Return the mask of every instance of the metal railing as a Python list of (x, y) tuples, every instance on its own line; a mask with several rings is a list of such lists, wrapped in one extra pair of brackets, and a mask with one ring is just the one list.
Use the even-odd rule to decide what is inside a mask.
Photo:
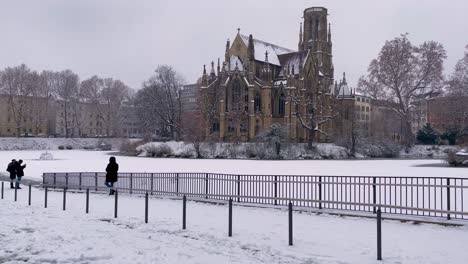
[[(227, 200), (232, 199), (239, 203), (250, 203), (280, 205), (286, 206), (291, 201), (295, 207), (306, 207), (322, 209), (358, 211), (376, 213), (377, 207), (382, 207), (382, 213), (420, 216), (439, 217), (468, 220), (468, 178), (420, 177), (383, 177), (361, 176), (297, 176), (275, 175), (238, 175), (207, 173), (119, 173), (118, 180), (115, 187), (124, 192), (135, 193), (146, 193), (173, 196), (183, 196), (219, 200)], [(85, 189), (90, 188), (96, 191), (104, 186), (105, 173), (93, 172), (78, 172), (74, 173), (43, 173), (43, 185), (65, 186), (71, 189)]]

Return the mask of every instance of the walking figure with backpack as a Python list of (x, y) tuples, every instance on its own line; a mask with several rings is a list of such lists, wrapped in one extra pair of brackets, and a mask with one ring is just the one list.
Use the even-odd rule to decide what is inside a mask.
[(7, 172), (9, 172), (10, 176), (10, 188), (13, 189), (14, 187), (14, 183), (16, 179), (16, 173), (17, 175), (16, 167), (16, 163), (17, 163), (15, 159), (14, 159), (8, 164), (7, 168)]

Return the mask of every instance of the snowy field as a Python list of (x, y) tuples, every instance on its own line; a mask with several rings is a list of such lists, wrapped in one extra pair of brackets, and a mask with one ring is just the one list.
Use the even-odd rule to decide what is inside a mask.
[(13, 191), (6, 188), (5, 199), (0, 201), (0, 263), (204, 263), (360, 263), (419, 263), (423, 264), (438, 263), (467, 263), (468, 227), (444, 227), (439, 225), (402, 223), (394, 221), (383, 221), (383, 262), (376, 261), (376, 222), (372, 219), (343, 217), (294, 212), (294, 246), (288, 246), (287, 223), (287, 211), (275, 209), (233, 206), (233, 238), (227, 237), (227, 206), (223, 204), (214, 205), (192, 202), (187, 202), (187, 230), (181, 230), (181, 200), (150, 198), (149, 224), (144, 224), (144, 198), (134, 195), (119, 194), (119, 215), (117, 219), (113, 218), (113, 197), (100, 194), (90, 194), (90, 214), (85, 214), (85, 196), (81, 193), (67, 193), (67, 210), (62, 212), (62, 193), (50, 191), (48, 196), (49, 206), (45, 210), (43, 191), (33, 188), (33, 206), (27, 206), (27, 189), (20, 190), (18, 203), (13, 201)]
[[(313, 160), (279, 161), (243, 160), (199, 159), (175, 159), (117, 156), (121, 172), (202, 172), (236, 174), (248, 174), (305, 175), (330, 175), (353, 176), (412, 176), (445, 177), (467, 177), (467, 170), (463, 168), (455, 168), (447, 167), (446, 163), (442, 160), (431, 159), (427, 160)], [(79, 150), (56, 150), (51, 152), (56, 160), (48, 161), (38, 159), (43, 151), (0, 151), (0, 164), (4, 164), (5, 169), (11, 159), (23, 159), (27, 165), (25, 179), (41, 179), (42, 172), (95, 172), (104, 171), (109, 159), (108, 152), (87, 151)]]

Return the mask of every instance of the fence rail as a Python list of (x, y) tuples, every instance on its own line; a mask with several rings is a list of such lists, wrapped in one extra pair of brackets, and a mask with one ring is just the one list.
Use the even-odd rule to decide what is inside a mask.
[[(229, 200), (231, 198), (240, 203), (250, 203), (280, 205), (287, 206), (290, 201), (296, 206), (325, 209), (359, 211), (376, 213), (377, 207), (381, 205), (382, 213), (438, 217), (468, 220), (468, 178), (422, 177), (383, 177), (361, 176), (297, 176), (275, 175), (240, 175), (205, 173), (119, 173), (119, 180), (115, 186), (122, 192), (137, 193), (144, 193), (164, 195), (176, 195), (209, 199)], [(43, 173), (43, 185), (65, 186), (69, 189), (80, 189), (84, 190), (88, 188), (98, 191), (104, 186), (105, 173), (95, 172), (78, 172), (74, 173)]]

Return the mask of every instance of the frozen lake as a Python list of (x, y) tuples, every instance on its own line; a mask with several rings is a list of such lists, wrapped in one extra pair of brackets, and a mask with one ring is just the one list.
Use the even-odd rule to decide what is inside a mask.
[[(403, 176), (448, 177), (466, 177), (468, 171), (464, 168), (456, 168), (448, 167), (443, 160), (432, 159), (422, 160), (313, 160), (281, 161), (239, 160), (205, 159), (181, 159), (134, 157), (117, 156), (121, 172), (201, 172), (235, 174), (282, 175), (328, 175), (351, 176)], [(0, 162), (5, 168), (11, 159), (23, 159), (27, 166), (25, 171), (26, 179), (40, 179), (43, 172), (97, 172), (104, 171), (109, 158), (109, 152), (105, 152), (74, 150), (50, 151), (56, 160), (38, 160), (43, 151), (0, 151)]]

